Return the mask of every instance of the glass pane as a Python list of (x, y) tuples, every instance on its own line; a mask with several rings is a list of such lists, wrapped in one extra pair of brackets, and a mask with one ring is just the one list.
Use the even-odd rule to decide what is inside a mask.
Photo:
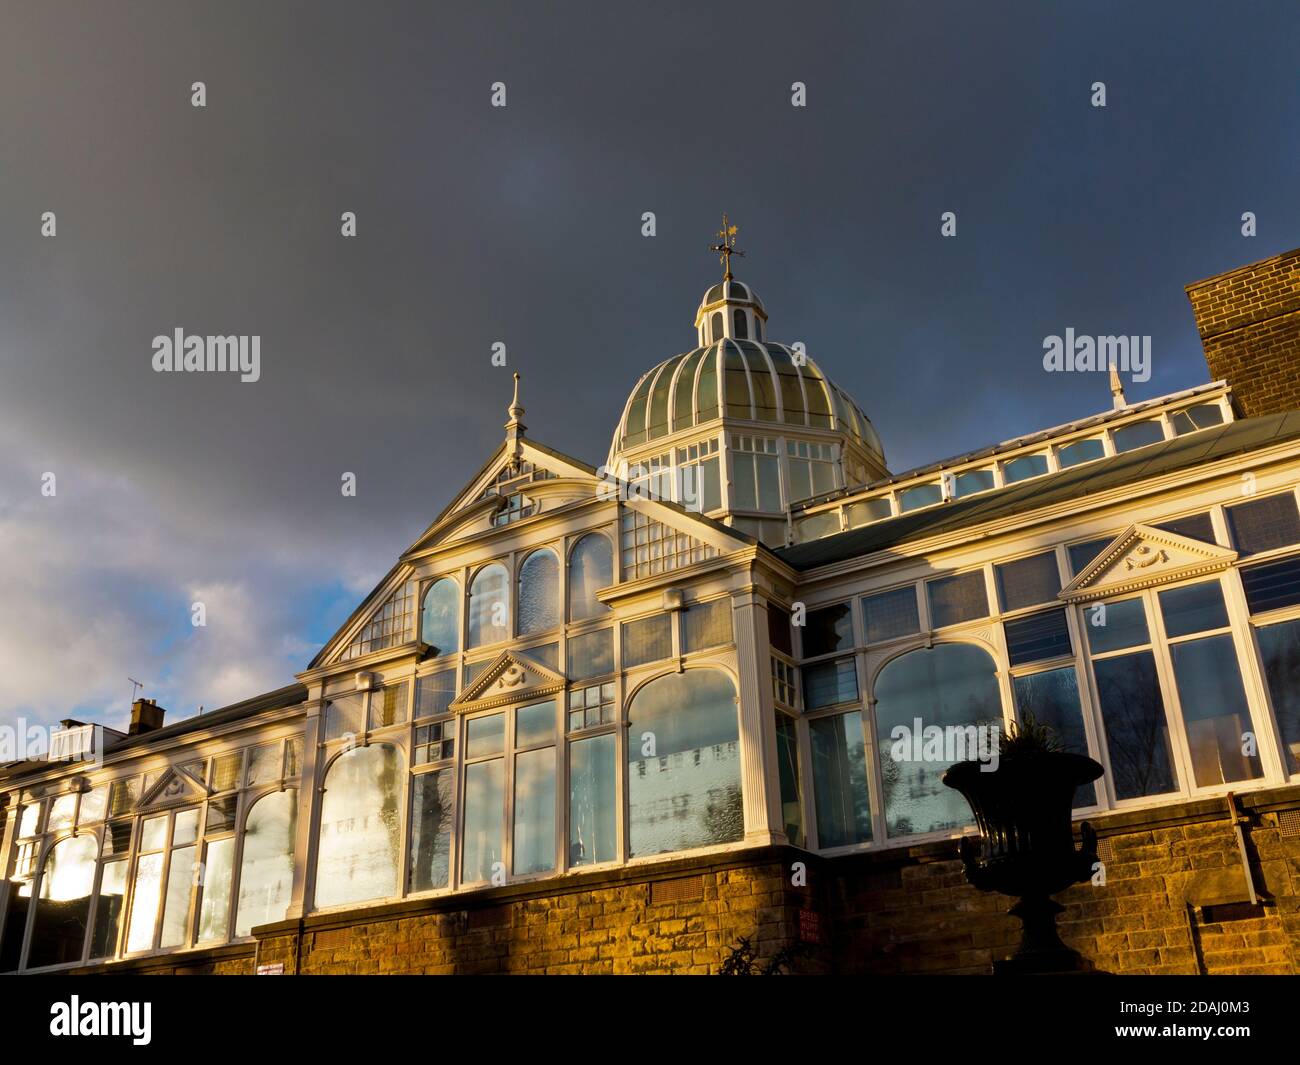
[[(552, 870), (555, 864), (555, 749), (551, 747), (520, 753), (515, 758), (513, 863), (515, 875), (526, 875)], [(552, 719), (555, 710), (550, 706)]]
[(805, 708), (811, 710), (840, 703), (856, 701), (858, 694), (857, 677), (854, 659), (849, 657), (802, 667)]
[(163, 921), (159, 946), (164, 948), (187, 944), (189, 937), (189, 925), (191, 890), (195, 875), (195, 848), (190, 846), (174, 850), (171, 855), (171, 863), (168, 873)]
[[(960, 794), (941, 783), (942, 772), (955, 761), (969, 760), (979, 753), (977, 729), (1002, 728), (1002, 707), (993, 659), (984, 650), (969, 644), (944, 644), (908, 652), (886, 664), (876, 683), (877, 744), (880, 754), (887, 833), (893, 837), (958, 828), (971, 822), (969, 808)], [(921, 742), (929, 726), (958, 729), (963, 750), (941, 743), (937, 752)]]
[(1149, 650), (1094, 662), (1098, 699), (1105, 728), (1112, 780), (1117, 799), (1124, 799), (1159, 794), (1175, 790), (1172, 756), (1165, 713), (1154, 658)]
[(779, 712), (776, 716), (776, 747), (783, 829), (790, 843), (797, 846), (804, 846), (796, 721)]
[(116, 952), (118, 936), (120, 931), (125, 900), (127, 871), (128, 863), (124, 859), (106, 863), (103, 867), (100, 888), (96, 902), (95, 917), (90, 954), (91, 958), (113, 957)]
[(732, 606), (729, 596), (704, 603), (691, 604), (681, 615), (683, 650), (687, 653), (727, 644), (732, 641)]
[(672, 652), (671, 641), (671, 621), (666, 613), (626, 623), (622, 626), (623, 668), (629, 668), (670, 657)]
[[(1014, 693), (1020, 720), (1031, 714), (1039, 724), (1049, 726), (1066, 752), (1089, 755), (1075, 668), (1071, 666), (1013, 678)], [(1095, 781), (1076, 788), (1073, 804), (1075, 809), (1091, 806), (1096, 803)]]
[(1009, 484), (1022, 480), (1043, 475), (1048, 472), (1048, 462), (1045, 454), (1035, 454), (1018, 458), (1006, 463), (1003, 468), (1004, 481)]
[(1116, 452), (1121, 453), (1156, 443), (1164, 439), (1163, 428), (1157, 420), (1136, 423), (1116, 430), (1112, 433)]
[(131, 819), (120, 819), (115, 821), (110, 821), (105, 827), (103, 841), (103, 853), (105, 857), (128, 854), (131, 839), (132, 823)]
[(866, 597), (862, 600), (865, 622), (867, 643), (871, 644), (919, 632), (920, 626), (916, 591), (914, 585), (904, 587)]
[(766, 609), (767, 615), (769, 642), (773, 648), (793, 658), (792, 629), (792, 621), (790, 612), (776, 603), (769, 602)]
[(1217, 404), (1207, 404), (1189, 407), (1173, 413), (1170, 417), (1176, 434), (1181, 435), (1223, 423), (1223, 411)]
[(638, 691), (629, 710), (629, 842), (631, 855), (654, 854), (740, 840), (744, 835), (736, 698), (730, 679), (715, 670), (690, 670), (656, 679)]
[(283, 746), (280, 742), (255, 748), (250, 753), (247, 775), (248, 786), (278, 782), (281, 776), (283, 756)]
[(847, 508), (847, 518), (849, 527), (854, 528), (890, 517), (892, 512), (888, 498), (878, 498), (850, 504)]
[(472, 648), (507, 640), (510, 635), (509, 595), (509, 579), (505, 567), (499, 564), (490, 564), (479, 571), (471, 585), (470, 595), (467, 646)]
[(421, 640), (435, 649), (437, 656), (459, 651), (459, 619), (461, 598), (459, 585), (453, 579), (445, 578), (434, 582), (426, 591), (423, 603), (421, 626)]
[(978, 570), (937, 579), (927, 582), (932, 629), (988, 616), (989, 611), (983, 571)]
[(1099, 653), (1150, 643), (1143, 601), (1139, 598), (1089, 605), (1084, 608), (1085, 627), (1092, 652)]
[(0, 973), (9, 973), (17, 970), (20, 960), (29, 909), (31, 888), (31, 884), (24, 884), (9, 891), (9, 898), (3, 921), (0, 925)]
[(1102, 458), (1105, 453), (1103, 441), (1098, 438), (1091, 438), (1061, 447), (1058, 453), (1059, 464), (1063, 469), (1086, 462)]
[(453, 808), (454, 770), (446, 770), (418, 775), (414, 779), (411, 851), (411, 891), (418, 892), (448, 887), (450, 880), (450, 866), (453, 826)]
[(570, 764), (569, 785), (569, 865), (576, 866), (615, 860), (617, 806), (615, 793), (616, 743), (614, 735), (607, 734), (571, 743), (569, 749)]
[(994, 472), (990, 469), (966, 471), (954, 477), (953, 492), (954, 497), (959, 498), (969, 495), (991, 490), (995, 487), (995, 479)]
[(1262, 777), (1257, 741), (1247, 704), (1232, 637), (1226, 634), (1172, 645), (1170, 649), (1196, 786), (1208, 786)]
[(97, 843), (93, 835), (83, 835), (58, 842), (50, 851), (44, 863), (27, 964), (29, 968), (80, 961), (85, 941), (96, 869)]
[(208, 843), (201, 887), (201, 900), (198, 935), (198, 942), (212, 942), (223, 941), (227, 938), (232, 887), (235, 841), (234, 836)]
[(341, 905), (394, 895), (398, 892), (400, 841), (400, 790), (406, 786), (396, 749), (387, 743), (353, 750), (338, 757), (328, 770), (322, 803), (316, 885), (316, 904), (321, 907)]
[(166, 815), (148, 819), (142, 822), (140, 851), (146, 851), (160, 850), (166, 845), (168, 825), (168, 819)]
[(758, 509), (763, 511), (774, 512), (782, 510), (780, 491), (780, 476), (777, 456), (755, 456), (755, 469), (757, 481)]
[(553, 700), (542, 703), (520, 708), (516, 711), (516, 735), (515, 746), (520, 747), (532, 746), (553, 739), (555, 732), (556, 704)]
[(1010, 661), (1012, 666), (1072, 654), (1072, 649), (1065, 609), (1061, 608), (1031, 615), (1003, 623)]
[(501, 758), (465, 766), (465, 801), (462, 878), (465, 884), (492, 880), (495, 865), (504, 860), (505, 799), (504, 762)]
[(1072, 574), (1076, 576), (1080, 573), (1100, 555), (1103, 550), (1113, 542), (1114, 537), (1107, 537), (1071, 545), (1067, 549)]
[(521, 649), (521, 653), (555, 671), (559, 671), (559, 645), (557, 641), (545, 644), (533, 646)]
[(1300, 555), (1272, 564), (1244, 568), (1240, 572), (1249, 610), (1253, 614), (1300, 604)]
[(208, 835), (228, 830), (234, 827), (239, 795), (228, 795), (210, 799), (208, 803), (204, 830)]
[(1011, 562), (999, 564), (994, 567), (998, 590), (1003, 610), (1010, 611), (1055, 600), (1061, 588), (1055, 553), (1050, 551)]
[(59, 829), (71, 827), (75, 814), (77, 795), (73, 793), (65, 793), (54, 798), (51, 802), (47, 822), (46, 831), (53, 832)]
[(803, 637), (803, 657), (813, 657), (853, 647), (853, 627), (850, 607), (847, 602), (807, 613)]
[(418, 678), (416, 684), (416, 718), (439, 716), (448, 712), (451, 701), (455, 698), (455, 672), (450, 670)]
[(42, 804), (38, 801), (29, 801), (22, 807), (19, 824), (18, 838), (29, 838), (38, 834), (40, 827), (40, 819)]
[[(238, 751), (217, 757), (213, 763), (212, 786), (215, 791), (220, 792), (236, 789), (239, 785), (243, 754)], [(353, 731), (359, 731), (359, 727)]]
[(404, 723), (407, 719), (407, 709), (409, 698), (408, 682), (404, 681), (396, 684), (389, 684), (371, 695), (371, 727), (375, 729)]
[(1215, 535), (1211, 515), (1207, 512), (1186, 516), (1166, 522), (1158, 523), (1153, 527), (1209, 543), (1215, 543)]
[(292, 894), (295, 842), (297, 827), (297, 791), (292, 789), (264, 796), (253, 805), (245, 823), (235, 936), (247, 936), (252, 928), (284, 919)]
[(612, 547), (608, 538), (599, 534), (590, 534), (580, 540), (571, 553), (568, 579), (570, 604), (569, 608), (570, 620), (578, 621), (608, 614), (610, 608), (599, 601), (595, 592), (613, 584), (613, 564)]
[[(733, 510), (758, 510), (753, 455), (732, 452), (732, 495), (731, 506)], [(801, 492), (797, 480), (792, 478), (795, 486), (792, 490), (792, 498), (802, 498), (810, 494), (810, 490)], [(791, 463), (792, 469), (799, 464)], [(806, 463), (805, 468), (805, 482), (806, 480)]]
[(175, 816), (172, 841), (173, 845), (180, 845), (194, 842), (197, 837), (199, 812), (198, 808), (194, 808), (177, 812)]
[(104, 819), (107, 808), (108, 792), (108, 785), (102, 785), (82, 795), (78, 817), (79, 823), (84, 825), (98, 822)]
[(139, 857), (137, 864), (126, 950), (130, 952), (152, 949), (153, 939), (161, 890), (162, 871), (164, 855), (160, 852)]
[(1288, 774), (1300, 773), (1300, 619), (1257, 629), (1261, 659), (1271, 698), (1274, 715), (1281, 735), (1285, 761)]
[(1217, 580), (1159, 592), (1159, 600), (1167, 636), (1173, 638), (1228, 626), (1228, 618), (1221, 587)]
[(941, 503), (943, 499), (943, 493), (941, 485), (937, 482), (907, 489), (899, 494), (899, 500), (900, 510), (904, 513), (917, 509)]
[(554, 552), (545, 549), (531, 553), (521, 566), (518, 591), (519, 601), (519, 632), (521, 636), (548, 630), (560, 624), (559, 579), (559, 562)]
[(1297, 511), (1296, 498), (1292, 491), (1225, 508), (1233, 544), (1244, 554), (1256, 553), (1300, 542), (1300, 515)]
[(465, 757), (472, 758), (501, 753), (504, 749), (504, 741), (505, 715), (498, 713), (491, 716), (471, 718), (466, 721), (466, 742)]
[(613, 629), (606, 628), (570, 638), (567, 646), (568, 672), (570, 679), (578, 680), (610, 674), (614, 671), (613, 652)]
[(111, 786), (109, 816), (115, 816), (133, 811), (139, 796), (138, 791), (139, 782), (138, 778), (133, 777), (116, 781)]
[(861, 716), (860, 712), (815, 719), (809, 723), (813, 772), (813, 785), (819, 846), (826, 849), (868, 841), (873, 837)]

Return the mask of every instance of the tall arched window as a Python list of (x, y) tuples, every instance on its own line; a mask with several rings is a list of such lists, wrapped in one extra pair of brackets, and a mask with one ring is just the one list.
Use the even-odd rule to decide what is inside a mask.
[(436, 581), (427, 588), (423, 601), (421, 625), (421, 640), (435, 648), (439, 656), (459, 651), (459, 619), (461, 604), (460, 587), (454, 579), (443, 578)]
[(400, 818), (399, 787), (402, 775), (397, 748), (388, 744), (378, 744), (346, 752), (334, 761), (326, 776), (321, 812), (316, 883), (316, 906), (325, 908), (395, 895), (399, 890)]
[(710, 333), (709, 342), (715, 343), (723, 338), (723, 317), (721, 311), (714, 311), (710, 317)]
[(610, 608), (597, 599), (596, 591), (613, 583), (613, 559), (611, 541), (603, 534), (593, 533), (585, 536), (576, 544), (570, 556), (569, 581), (570, 620), (578, 621), (601, 616), (609, 612)]
[(248, 935), (252, 927), (284, 919), (292, 892), (297, 815), (297, 790), (288, 789), (264, 796), (253, 805), (246, 819), (236, 925), (236, 936)]
[(81, 960), (90, 913), (98, 847), (95, 835), (89, 833), (60, 841), (51, 848), (44, 862), (38, 895), (27, 964), (28, 969)]
[(510, 637), (509, 576), (505, 566), (498, 563), (492, 563), (480, 569), (471, 583), (470, 594), (467, 646), (473, 648), (503, 641)]
[(520, 636), (546, 631), (557, 626), (561, 621), (558, 556), (548, 548), (531, 552), (520, 567), (518, 587), (518, 631)]
[(747, 339), (748, 335), (747, 324), (745, 312), (738, 308), (733, 311), (733, 336), (738, 339)]
[[(1001, 726), (1003, 716), (994, 660), (985, 650), (970, 644), (947, 643), (908, 652), (886, 664), (875, 682), (878, 751), (881, 760), (886, 826), (890, 837), (954, 829), (971, 823), (968, 806), (960, 794), (942, 784), (940, 776), (952, 761), (976, 757), (969, 743), (975, 736), (973, 726)], [(954, 759), (946, 742), (936, 758), (933, 743), (939, 733), (924, 734), (932, 725), (964, 743), (970, 754)], [(915, 735), (919, 723), (923, 735)]]
[(672, 852), (743, 839), (744, 829), (736, 693), (728, 676), (711, 668), (666, 675), (650, 682), (638, 691), (629, 706), (629, 845), (632, 856)]

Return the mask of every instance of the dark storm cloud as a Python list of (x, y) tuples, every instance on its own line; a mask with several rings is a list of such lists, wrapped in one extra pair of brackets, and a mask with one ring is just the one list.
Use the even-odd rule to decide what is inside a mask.
[[(153, 523), (174, 584), (236, 587), (259, 574), (245, 609), (283, 623), (283, 601), (335, 583), (361, 587), (421, 530), (499, 441), (512, 369), (522, 370), (531, 435), (599, 464), (627, 393), (642, 370), (692, 344), (694, 307), (720, 269), (705, 251), (723, 208), (741, 223), (739, 273), (766, 298), (774, 340), (799, 341), (874, 419), (896, 470), (1096, 411), (1109, 404), (1104, 381), (1041, 373), (1042, 337), (1065, 330), (1153, 335), (1153, 380), (1129, 390), (1137, 398), (1198, 384), (1207, 377), (1182, 284), (1298, 244), (1294, 7), (1284, 5), (804, 4), (166, 4), (5, 4), (0, 45), (0, 393), (6, 450), (0, 521), (44, 521), (43, 537), (80, 553), (88, 604), (110, 598), (100, 525)], [(151, 372), (151, 338), (174, 330), (262, 336), (262, 380)], [(93, 483), (114, 521), (98, 524), (84, 506), (31, 516), (32, 475), (52, 468)], [(358, 473), (359, 498), (344, 502), (337, 489), (342, 471)], [(957, 212), (958, 238), (939, 238), (939, 215)], [(39, 215), (57, 212), (58, 238), (40, 238)], [(357, 212), (358, 237), (340, 238), (339, 214)], [(508, 85), (508, 108), (488, 107), (492, 82)], [(510, 367), (489, 366), (491, 343), (507, 343)], [(1259, 215), (1260, 237), (1240, 237), (1244, 210)], [(791, 82), (808, 84), (808, 107), (790, 107)], [(1107, 83), (1108, 107), (1088, 106), (1093, 81)], [(640, 237), (642, 212), (657, 213), (658, 237)], [(189, 106), (193, 81), (207, 83), (207, 108)]]

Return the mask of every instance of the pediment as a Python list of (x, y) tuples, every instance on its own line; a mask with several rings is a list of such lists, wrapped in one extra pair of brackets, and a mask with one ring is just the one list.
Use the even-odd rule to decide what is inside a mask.
[(450, 709), (455, 713), (467, 713), (545, 697), (563, 691), (568, 683), (565, 676), (530, 658), (526, 654), (506, 651), (491, 663), (460, 696), (451, 702)]
[(170, 767), (154, 782), (137, 803), (136, 810), (143, 810), (154, 807), (164, 807), (175, 804), (199, 801), (206, 798), (209, 793), (205, 784), (181, 767)]
[(1229, 567), (1238, 557), (1236, 551), (1141, 524), (1135, 524), (1123, 532), (1059, 593), (1059, 598), (1068, 602), (1082, 602), (1220, 571)]

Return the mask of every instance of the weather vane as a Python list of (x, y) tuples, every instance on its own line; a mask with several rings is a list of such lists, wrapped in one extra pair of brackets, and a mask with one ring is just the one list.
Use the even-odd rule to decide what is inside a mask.
[(710, 247), (710, 251), (720, 253), (720, 262), (725, 266), (724, 280), (729, 281), (733, 279), (730, 267), (730, 258), (733, 254), (743, 257), (745, 253), (735, 247), (738, 226), (729, 223), (728, 216), (724, 212), (722, 228), (716, 235), (720, 242)]

